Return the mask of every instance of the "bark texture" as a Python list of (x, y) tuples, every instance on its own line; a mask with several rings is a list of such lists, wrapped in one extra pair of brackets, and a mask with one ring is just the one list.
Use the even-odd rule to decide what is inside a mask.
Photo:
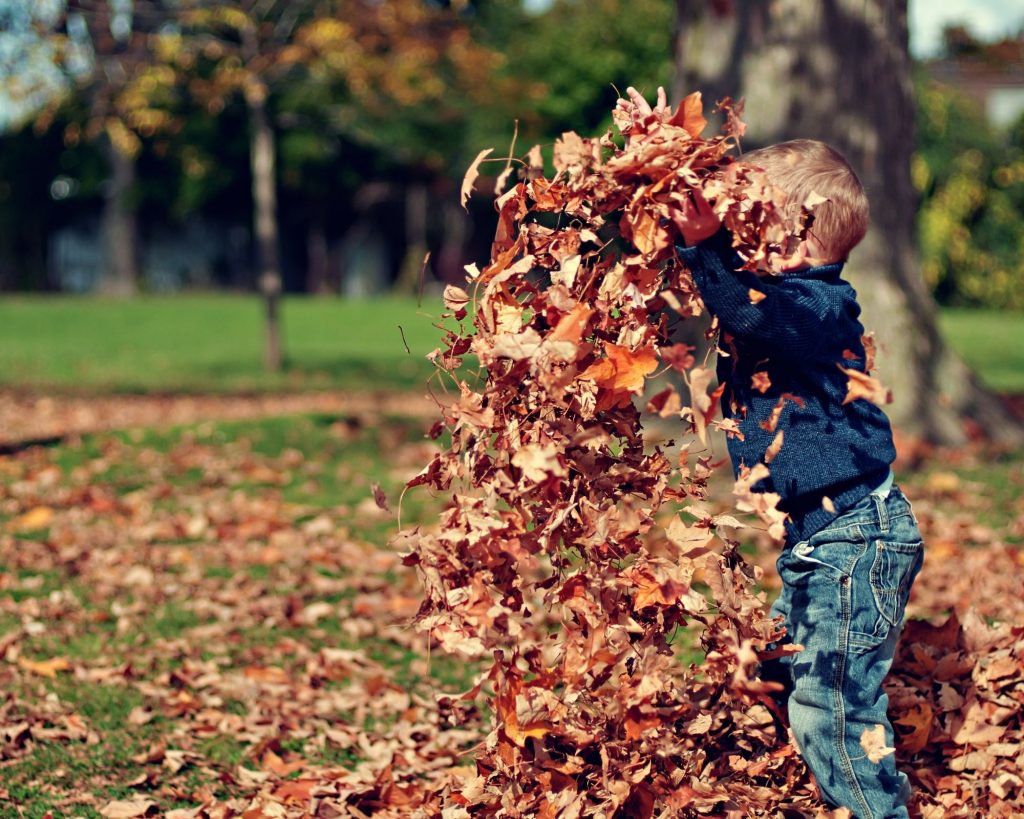
[(939, 443), (958, 444), (979, 428), (991, 437), (1009, 442), (1024, 441), (1024, 434), (999, 398), (987, 392), (944, 342), (938, 328), (936, 307), (919, 272), (914, 223), (917, 197), (911, 183), (910, 164), (914, 144), (912, 91), (906, 0), (677, 0), (675, 98), (689, 90), (701, 90), (709, 104), (727, 95), (746, 99), (747, 144), (750, 148), (798, 137), (819, 139), (837, 147), (849, 160), (869, 192), (873, 224), (864, 242), (853, 252), (846, 272), (858, 293), (867, 329), (875, 332), (879, 347), (877, 373), (894, 392), (895, 402), (888, 410), (896, 426), (905, 433)]
[(265, 312), (265, 342), (264, 365), (270, 371), (280, 370), (283, 362), (279, 308), (282, 285), (279, 256), (279, 228), (277, 216), (277, 197), (275, 164), (276, 140), (266, 107), (266, 91), (256, 89), (247, 94), (250, 128), (250, 153), (254, 210), (254, 224), (259, 266), (259, 288), (264, 300)]
[(134, 203), (132, 199), (136, 176), (136, 159), (120, 150), (107, 138), (103, 138), (103, 147), (110, 169), (110, 174), (105, 192), (101, 223), (102, 239), (106, 264), (98, 283), (98, 290), (105, 295), (124, 297), (135, 294), (138, 290), (139, 270), (138, 225)]

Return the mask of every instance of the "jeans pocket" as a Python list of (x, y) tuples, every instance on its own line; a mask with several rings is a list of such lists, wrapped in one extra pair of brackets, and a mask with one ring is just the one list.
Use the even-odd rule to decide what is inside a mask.
[[(902, 623), (912, 584), (923, 563), (923, 544), (920, 540), (913, 542), (903, 542), (887, 540), (876, 540), (875, 545), (875, 554), (870, 571), (870, 580), (872, 592), (879, 614), (889, 627), (897, 627)], [(875, 632), (889, 630), (883, 627)]]

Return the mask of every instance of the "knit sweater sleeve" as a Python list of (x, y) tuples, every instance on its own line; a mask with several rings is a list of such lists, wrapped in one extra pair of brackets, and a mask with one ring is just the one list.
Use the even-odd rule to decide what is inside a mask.
[(734, 337), (764, 345), (789, 356), (811, 356), (819, 349), (827, 325), (836, 318), (836, 310), (824, 296), (807, 287), (784, 287), (767, 283), (751, 272), (739, 269), (742, 262), (732, 247), (730, 234), (724, 229), (695, 247), (677, 247), (678, 254), (691, 272), (695, 283), (707, 308), (718, 317), (721, 326)]

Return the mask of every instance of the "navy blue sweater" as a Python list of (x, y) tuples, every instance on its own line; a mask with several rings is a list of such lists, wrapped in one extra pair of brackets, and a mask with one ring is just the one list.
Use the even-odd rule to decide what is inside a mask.
[[(831, 264), (764, 278), (739, 269), (741, 261), (731, 246), (731, 235), (724, 229), (703, 243), (677, 251), (691, 272), (707, 308), (718, 317), (721, 329), (717, 370), (719, 382), (726, 385), (722, 396), (723, 416), (735, 418), (742, 436), (729, 435), (728, 447), (734, 470), (761, 462), (779, 429), (784, 433), (783, 445), (769, 465), (770, 476), (754, 487), (759, 491), (776, 491), (781, 497), (780, 508), (788, 513), (787, 543), (804, 540), (855, 504), (883, 482), (896, 455), (889, 421), (881, 408), (861, 398), (845, 405), (848, 378), (838, 366), (864, 371), (866, 360), (855, 290), (840, 277), (843, 264)], [(784, 403), (774, 430), (769, 420), (781, 399)], [(825, 496), (832, 500), (833, 511), (823, 506)]]

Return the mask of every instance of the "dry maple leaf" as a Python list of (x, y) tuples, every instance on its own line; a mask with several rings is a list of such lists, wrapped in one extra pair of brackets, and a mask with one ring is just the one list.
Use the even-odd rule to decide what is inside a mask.
[(885, 743), (885, 728), (881, 723), (869, 729), (864, 729), (859, 740), (861, 746), (869, 760), (873, 763), (878, 763), (887, 756), (895, 752), (895, 748), (886, 746)]
[(482, 162), (493, 151), (492, 147), (480, 151), (467, 170), (462, 182), (460, 192), (460, 203), (464, 209), (468, 210), (467, 204), (473, 190), (473, 187), (479, 175), (479, 169)]
[(153, 800), (139, 797), (131, 800), (113, 800), (99, 810), (99, 814), (107, 819), (132, 819), (154, 815), (158, 812), (158, 806)]
[(844, 405), (859, 399), (864, 399), (879, 406), (883, 406), (892, 402), (892, 393), (878, 379), (858, 370), (837, 365), (842, 372), (848, 377), (847, 394), (843, 401)]
[(683, 99), (674, 115), (668, 120), (670, 124), (682, 127), (692, 138), (698, 138), (708, 123), (703, 115), (702, 94), (698, 91), (690, 94)]

